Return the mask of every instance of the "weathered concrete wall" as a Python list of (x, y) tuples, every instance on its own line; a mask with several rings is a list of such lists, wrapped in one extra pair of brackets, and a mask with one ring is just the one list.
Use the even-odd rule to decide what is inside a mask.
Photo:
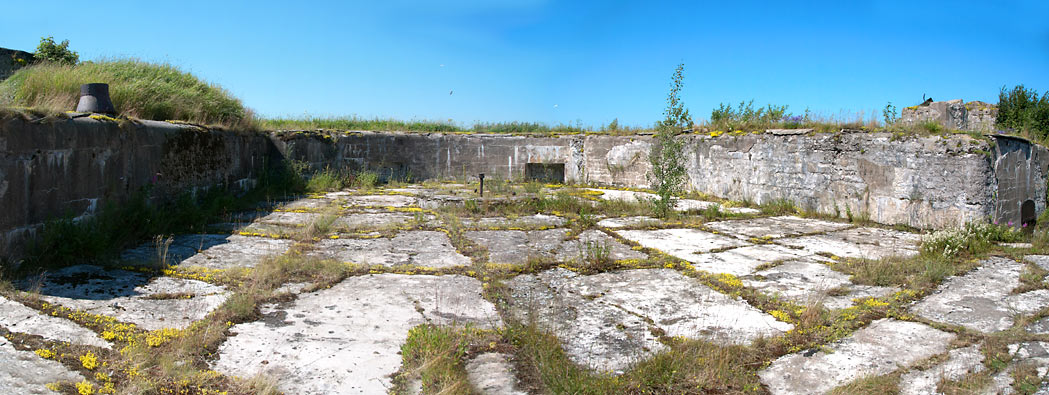
[[(887, 133), (846, 132), (829, 134), (767, 134), (711, 137), (704, 135), (685, 135), (690, 189), (734, 200), (745, 200), (760, 204), (784, 198), (806, 210), (843, 216), (866, 217), (885, 224), (904, 224), (921, 228), (938, 228), (986, 218), (1003, 218), (1011, 214), (995, 201), (999, 185), (1017, 185), (1018, 181), (998, 181), (990, 158), (992, 147), (985, 141), (962, 135), (946, 137), (896, 137)], [(416, 181), (430, 178), (461, 179), (484, 173), (490, 177), (523, 179), (525, 163), (565, 163), (565, 181), (644, 188), (650, 186), (648, 154), (652, 136), (616, 136), (584, 135), (543, 138), (496, 135), (457, 135), (356, 132), (327, 138), (287, 135), (279, 145), (287, 157), (312, 163), (315, 167), (340, 166), (378, 170), (384, 174), (410, 174)], [(1015, 189), (1016, 195), (1037, 203), (1038, 213), (1045, 209), (1045, 172), (1022, 173), (1028, 189)]]
[(1021, 138), (994, 134), (995, 144), (992, 159), (996, 186), (992, 189), (996, 192), (995, 207), (995, 220), (1000, 223), (1017, 225), (1030, 224), (1033, 219), (1046, 208), (1046, 181), (1049, 170), (1049, 151), (1044, 147)]
[(583, 154), (583, 139), (574, 136), (552, 137), (547, 138), (504, 135), (477, 135), (353, 132), (333, 134), (333, 138), (312, 137), (306, 134), (278, 134), (278, 148), (288, 158), (309, 163), (316, 168), (330, 166), (377, 170), (384, 176), (409, 176), (414, 180), (436, 179), (466, 179), (484, 172), (488, 178), (519, 179), (523, 177), (527, 163), (565, 163), (565, 179), (569, 182), (579, 182), (584, 179)]
[(986, 142), (962, 134), (946, 138), (936, 137), (895, 139), (888, 133), (843, 132), (832, 134), (775, 136), (771, 134), (693, 138), (688, 147), (693, 154), (689, 167), (692, 188), (711, 194), (735, 200), (748, 200), (760, 204), (779, 199), (789, 200), (805, 210), (842, 216), (868, 217), (879, 223), (904, 224), (921, 228), (937, 228), (991, 216), (993, 207), (993, 173), (985, 153), (989, 147)]
[(22, 51), (4, 48), (0, 48), (0, 81), (4, 80), (12, 74), (18, 69), (32, 63), (35, 60), (33, 54)]
[[(13, 253), (48, 219), (68, 214), (89, 215), (105, 201), (120, 201), (148, 184), (159, 197), (216, 186), (243, 189), (251, 186), (265, 164), (288, 160), (306, 161), (316, 168), (372, 169), (387, 177), (405, 177), (413, 179), (470, 179), (481, 173), (493, 178), (522, 179), (528, 163), (565, 164), (565, 182), (641, 187), (649, 186), (651, 136), (576, 135), (551, 137), (359, 132), (307, 133), (280, 132), (270, 135), (208, 131), (196, 127), (149, 121), (123, 125), (86, 118), (32, 122), (16, 117), (4, 120), (0, 129), (0, 242), (0, 257)], [(721, 197), (763, 203), (786, 198), (805, 210), (869, 218), (880, 223), (936, 228), (987, 218), (1017, 224), (1045, 210), (1049, 151), (1021, 139), (999, 137), (996, 145), (964, 135), (899, 139), (890, 134), (840, 132), (831, 134), (791, 133), (708, 136), (700, 134), (684, 135), (690, 189)]]
[(904, 108), (901, 115), (900, 123), (910, 126), (929, 121), (933, 121), (949, 129), (982, 132), (988, 132), (994, 129), (998, 111), (995, 105), (979, 101), (965, 103), (960, 99), (947, 101), (935, 102)]
[(12, 116), (0, 125), (0, 257), (17, 255), (26, 240), (47, 220), (66, 215), (78, 217), (91, 214), (106, 202), (124, 200), (143, 187), (150, 186), (152, 196), (169, 197), (203, 188), (222, 186), (239, 189), (251, 187), (270, 153), (276, 153), (270, 141), (265, 135), (207, 131), (196, 127), (149, 121), (119, 125), (114, 122), (95, 120), (87, 117), (33, 122)]

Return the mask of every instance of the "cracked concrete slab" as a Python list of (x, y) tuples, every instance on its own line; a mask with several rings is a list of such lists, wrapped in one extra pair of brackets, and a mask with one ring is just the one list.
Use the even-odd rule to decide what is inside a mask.
[(347, 208), (362, 207), (407, 207), (414, 206), (418, 203), (418, 199), (414, 197), (396, 194), (391, 194), (387, 195), (354, 195), (343, 197), (342, 205)]
[(226, 269), (242, 267), (254, 267), (267, 257), (286, 253), (295, 242), (291, 240), (237, 235), (226, 236), (226, 243), (215, 245), (181, 261), (180, 266), (199, 266), (211, 269)]
[(0, 393), (37, 395), (38, 394), (57, 394), (46, 387), (47, 384), (55, 382), (78, 382), (85, 379), (82, 375), (67, 368), (57, 361), (44, 359), (30, 351), (17, 350), (6, 338), (0, 337)]
[(826, 346), (832, 351), (802, 352), (783, 356), (777, 359), (767, 368), (757, 373), (772, 394), (802, 394), (825, 393), (835, 387), (865, 376), (886, 374), (931, 356), (945, 352), (950, 341), (956, 338), (954, 334), (938, 330), (924, 324), (888, 319), (880, 319), (839, 341)]
[(489, 261), (494, 263), (521, 264), (527, 263), (529, 259), (554, 259), (560, 261), (577, 260), (592, 252), (587, 249), (598, 248), (610, 259), (615, 260), (644, 258), (645, 254), (635, 251), (608, 235), (596, 230), (583, 231), (575, 240), (565, 240), (568, 231), (561, 229), (549, 229), (551, 230), (528, 231), (511, 230), (501, 231), (465, 231), (465, 236), (474, 242), (486, 247), (489, 252)]
[[(400, 212), (372, 212), (368, 213), (353, 213), (343, 215), (336, 219), (333, 226), (339, 231), (352, 232), (367, 230), (382, 230), (400, 227), (408, 224), (416, 219), (416, 215)], [(418, 219), (424, 222), (434, 221), (435, 217), (430, 214), (418, 213)]]
[(745, 241), (730, 237), (690, 228), (682, 229), (634, 230), (619, 230), (614, 232), (627, 239), (636, 242), (645, 247), (657, 249), (671, 255), (691, 262), (695, 262), (704, 259), (699, 255), (714, 250), (752, 245)]
[(482, 228), (492, 230), (500, 229), (521, 228), (516, 230), (540, 228), (551, 228), (564, 226), (568, 221), (560, 216), (540, 214), (535, 215), (512, 218), (494, 217), (496, 218), (481, 218), (477, 220), (467, 219), (462, 220), (462, 225), (474, 228)]
[(948, 351), (948, 360), (924, 370), (913, 370), (901, 376), (899, 386), (901, 395), (919, 395), (936, 393), (938, 383), (942, 380), (959, 380), (971, 373), (978, 373), (984, 370), (983, 357), (978, 344), (956, 349)]
[(525, 395), (526, 392), (518, 390), (515, 385), (517, 381), (511, 370), (512, 366), (508, 361), (508, 355), (494, 352), (489, 352), (478, 355), (466, 363), (466, 369), (469, 382), (482, 395)]
[[(654, 199), (658, 199), (658, 195), (652, 193), (636, 191), (605, 189), (593, 188), (585, 188), (590, 191), (601, 192), (600, 198), (606, 200), (620, 200), (630, 202), (646, 202)], [(677, 199), (675, 203), (675, 211), (694, 211), (703, 210), (715, 205), (721, 205), (717, 203), (690, 199)], [(739, 214), (759, 214), (760, 210), (749, 208), (727, 207), (720, 206), (722, 211)]]
[(328, 208), (332, 206), (332, 200), (327, 198), (302, 198), (286, 203), (280, 209), (289, 211), (296, 210), (318, 210)]
[(767, 238), (776, 239), (786, 237), (840, 230), (850, 227), (850, 224), (803, 218), (792, 216), (781, 216), (742, 220), (731, 220), (705, 223), (708, 228), (744, 239), (753, 238)]
[(920, 241), (920, 235), (899, 231), (877, 228), (862, 227), (830, 232), (820, 235), (814, 235), (780, 239), (778, 243), (801, 248), (813, 253), (823, 253), (852, 258), (879, 259), (894, 256), (899, 256), (903, 257), (917, 255)]
[(1024, 261), (1028, 262), (1033, 263), (1043, 269), (1049, 270), (1049, 255), (1028, 255), (1024, 257)]
[(746, 246), (715, 253), (694, 254), (692, 262), (695, 269), (713, 273), (726, 273), (741, 276), (753, 273), (755, 269), (761, 265), (786, 260), (814, 256), (806, 251), (772, 244), (747, 245)]
[(964, 275), (950, 278), (943, 282), (935, 292), (912, 307), (911, 312), (933, 321), (963, 326), (986, 333), (1001, 331), (1012, 327), (1014, 318), (1018, 313), (1027, 314), (1040, 310), (1049, 305), (1049, 290), (1042, 289), (1019, 294), (1011, 294), (1012, 289), (1019, 285), (1019, 277), (1024, 265), (1007, 258), (993, 257), (980, 262), (980, 267)]
[[(865, 297), (882, 297), (898, 290), (894, 288), (856, 285), (851, 282), (848, 275), (835, 271), (826, 265), (817, 261), (818, 256), (805, 259), (791, 260), (771, 268), (757, 272), (752, 275), (740, 277), (744, 285), (755, 288), (767, 294), (776, 294), (801, 305), (810, 305), (819, 301), (827, 309), (840, 309), (850, 307), (853, 299)], [(827, 295), (827, 291), (843, 287), (846, 291), (845, 295), (833, 296)]]
[(659, 219), (645, 216), (634, 216), (632, 217), (607, 218), (597, 222), (597, 225), (603, 227), (613, 229), (617, 229), (631, 227), (641, 227), (658, 225), (662, 223)]
[[(184, 328), (193, 322), (202, 319), (226, 300), (229, 294), (224, 287), (210, 284), (201, 281), (166, 277), (151, 278), (144, 273), (109, 269), (87, 265), (77, 265), (48, 274), (39, 284), (41, 299), (51, 303), (96, 314), (112, 317), (121, 321), (133, 323), (142, 329), (153, 330), (165, 328)], [(183, 295), (190, 297), (171, 297)]]
[[(229, 235), (211, 234), (188, 234), (186, 235), (177, 235), (173, 237), (144, 243), (134, 248), (126, 250), (121, 254), (121, 260), (136, 264), (149, 266), (162, 264), (169, 265), (178, 265), (185, 260), (205, 250), (218, 245), (227, 243)], [(166, 254), (162, 254), (166, 240), (171, 240), (166, 249)]]
[(568, 356), (575, 362), (595, 370), (621, 373), (634, 363), (648, 357), (664, 348), (652, 331), (659, 330), (667, 335), (706, 339), (723, 344), (745, 344), (761, 336), (772, 336), (791, 329), (791, 324), (779, 321), (742, 301), (717, 292), (691, 278), (669, 269), (637, 269), (583, 276), (564, 269), (552, 269), (541, 273), (517, 276), (508, 282), (512, 297), (510, 303), (511, 312), (521, 320), (535, 319), (539, 324), (559, 337)]
[(458, 253), (445, 233), (436, 231), (406, 231), (398, 233), (394, 238), (356, 239), (343, 238), (339, 239), (323, 239), (317, 242), (309, 255), (346, 262), (361, 264), (389, 266), (402, 265), (411, 265), (436, 268), (470, 265), (470, 259)]
[(1009, 352), (1012, 356), (1012, 360), (1009, 366), (992, 376), (992, 383), (983, 390), (983, 394), (1011, 394), (1016, 392), (1012, 387), (1014, 380), (1012, 374), (1013, 370), (1020, 364), (1027, 364), (1035, 367), (1037, 376), (1041, 378), (1042, 383), (1035, 394), (1049, 393), (1049, 357), (1049, 342), (1029, 341), (1008, 345)]
[(264, 317), (259, 321), (235, 325), (230, 329), (233, 334), (219, 349), (219, 358), (214, 363), (214, 369), (224, 374), (242, 377), (250, 377), (261, 372), (275, 378), (284, 392), (297, 394), (358, 393), (371, 394), (388, 392), (392, 385), (390, 375), (401, 367), (400, 347), (407, 337), (408, 330), (417, 325), (430, 323), (438, 325), (470, 325), (483, 328), (501, 327), (501, 321), (493, 305), (482, 298), (482, 284), (474, 278), (455, 275), (440, 276), (383, 274), (351, 277), (327, 289), (300, 295), (297, 300), (281, 305), (268, 305), (262, 310)]
[(67, 319), (46, 315), (37, 310), (0, 296), (0, 326), (10, 331), (40, 336), (50, 340), (108, 348), (112, 347), (108, 342), (100, 338), (96, 333), (77, 324)]

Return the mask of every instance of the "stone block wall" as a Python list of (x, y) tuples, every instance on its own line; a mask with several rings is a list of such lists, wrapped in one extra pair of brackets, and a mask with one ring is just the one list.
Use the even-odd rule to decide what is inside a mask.
[(901, 115), (900, 122), (905, 125), (911, 126), (930, 121), (936, 122), (948, 129), (981, 132), (988, 132), (994, 129), (998, 110), (995, 105), (979, 101), (965, 103), (960, 99), (947, 101), (935, 102), (904, 108)]

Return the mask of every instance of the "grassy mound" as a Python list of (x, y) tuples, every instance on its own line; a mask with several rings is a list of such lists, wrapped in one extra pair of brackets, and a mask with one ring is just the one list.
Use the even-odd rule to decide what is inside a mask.
[(211, 125), (219, 125), (238, 128), (251, 126), (254, 117), (239, 101), (219, 86), (207, 83), (190, 74), (168, 64), (157, 64), (128, 59), (122, 60), (83, 63), (74, 66), (49, 63), (43, 63), (21, 69), (0, 84), (0, 106), (13, 106), (28, 107), (58, 112), (75, 109), (79, 96), (79, 85), (86, 83), (104, 82), (110, 84), (110, 94), (117, 111), (124, 115), (136, 118), (158, 120), (178, 120)]

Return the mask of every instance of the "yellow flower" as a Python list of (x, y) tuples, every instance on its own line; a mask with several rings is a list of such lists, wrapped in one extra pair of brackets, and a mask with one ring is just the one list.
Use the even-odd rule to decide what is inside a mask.
[(39, 356), (46, 359), (50, 359), (54, 358), (55, 354), (52, 350), (46, 349), (38, 349), (34, 351), (38, 356)]
[(86, 380), (76, 383), (77, 392), (81, 395), (90, 395), (94, 394), (94, 385)]
[[(93, 370), (98, 367), (98, 361), (97, 357), (92, 352), (88, 352), (88, 353), (80, 357), (81, 364), (84, 368), (89, 370)], [(79, 390), (79, 384), (78, 387)]]

